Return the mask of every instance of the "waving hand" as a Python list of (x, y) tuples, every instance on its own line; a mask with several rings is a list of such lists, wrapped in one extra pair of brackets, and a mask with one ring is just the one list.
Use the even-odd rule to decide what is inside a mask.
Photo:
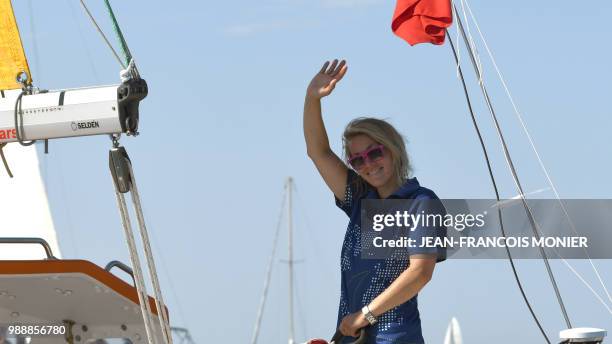
[(307, 90), (307, 95), (314, 98), (319, 99), (329, 95), (334, 89), (337, 83), (342, 79), (346, 72), (348, 67), (345, 60), (339, 61), (339, 64), (337, 58), (330, 63), (329, 61), (325, 62), (321, 69), (314, 77), (310, 83)]

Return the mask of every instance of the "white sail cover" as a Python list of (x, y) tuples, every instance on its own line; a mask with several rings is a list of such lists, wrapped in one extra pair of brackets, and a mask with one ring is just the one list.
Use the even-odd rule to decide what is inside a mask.
[(453, 317), (450, 322), (447, 329), (444, 341), (444, 344), (462, 344), (462, 337), (460, 327), (458, 322), (456, 318), (454, 317)]
[[(0, 162), (0, 237), (35, 237), (42, 238), (48, 242), (55, 257), (60, 258), (60, 253), (55, 229), (43, 180), (41, 176), (38, 156), (34, 145), (25, 147), (17, 143), (11, 143), (4, 147), (5, 156), (13, 173), (14, 178), (10, 178)], [(0, 260), (45, 259), (46, 255), (41, 245), (25, 244), (0, 244)]]

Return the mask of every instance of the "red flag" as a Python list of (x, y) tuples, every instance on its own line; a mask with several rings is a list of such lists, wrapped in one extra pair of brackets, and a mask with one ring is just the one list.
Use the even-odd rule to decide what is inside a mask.
[(452, 24), (452, 17), (450, 0), (397, 0), (396, 8), (393, 16), (392, 25), (392, 29), (395, 34), (405, 40), (411, 45), (422, 43), (430, 43), (440, 45), (444, 43), (445, 35), (445, 29)]

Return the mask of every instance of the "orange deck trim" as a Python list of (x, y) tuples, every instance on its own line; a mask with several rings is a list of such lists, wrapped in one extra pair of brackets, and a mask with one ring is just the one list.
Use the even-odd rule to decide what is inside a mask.
[[(78, 273), (84, 274), (95, 279), (136, 304), (140, 305), (137, 292), (135, 287), (130, 285), (110, 272), (89, 261), (83, 260), (17, 260), (13, 261), (0, 261), (0, 275), (27, 274), (45, 274)], [(153, 314), (158, 315), (157, 309), (154, 298), (148, 296), (149, 305)], [(167, 315), (168, 315), (168, 308), (164, 307)]]

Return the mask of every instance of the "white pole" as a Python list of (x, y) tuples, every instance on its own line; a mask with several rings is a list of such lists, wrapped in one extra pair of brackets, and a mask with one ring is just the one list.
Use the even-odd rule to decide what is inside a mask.
[(288, 344), (295, 344), (294, 335), (294, 329), (293, 306), (293, 247), (292, 240), (293, 242), (292, 220), (292, 187), (293, 181), (292, 177), (288, 177), (286, 185), (288, 196), (288, 255), (289, 277), (289, 337)]

